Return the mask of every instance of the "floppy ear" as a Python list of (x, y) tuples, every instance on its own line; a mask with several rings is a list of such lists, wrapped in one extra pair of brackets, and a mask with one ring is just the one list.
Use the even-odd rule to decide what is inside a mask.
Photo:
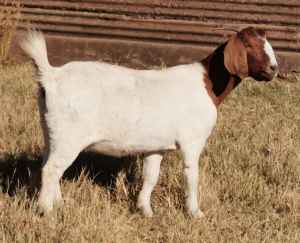
[(244, 44), (238, 35), (233, 35), (229, 40), (224, 50), (224, 63), (226, 68), (229, 72), (229, 73), (233, 75), (237, 75), (242, 79), (248, 77), (248, 72), (247, 53)]

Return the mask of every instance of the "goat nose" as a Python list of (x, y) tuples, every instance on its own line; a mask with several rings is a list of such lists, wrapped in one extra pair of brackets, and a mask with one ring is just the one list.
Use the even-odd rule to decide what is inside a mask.
[(277, 64), (274, 64), (270, 65), (270, 68), (274, 71), (276, 71), (278, 69), (278, 65)]

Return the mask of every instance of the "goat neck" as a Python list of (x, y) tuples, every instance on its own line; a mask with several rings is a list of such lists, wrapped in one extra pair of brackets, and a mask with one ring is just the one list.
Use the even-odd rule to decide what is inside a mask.
[(239, 76), (235, 75), (231, 75), (226, 68), (224, 64), (224, 50), (227, 44), (226, 42), (219, 47), (211, 54), (200, 62), (205, 69), (206, 73), (204, 77), (204, 81), (206, 85), (206, 88), (216, 107), (218, 107), (229, 94), (242, 80)]

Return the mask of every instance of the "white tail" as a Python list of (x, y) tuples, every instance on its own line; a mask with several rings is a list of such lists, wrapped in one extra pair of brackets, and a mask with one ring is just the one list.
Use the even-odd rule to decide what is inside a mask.
[(26, 54), (34, 60), (40, 72), (44, 73), (44, 72), (48, 71), (53, 68), (49, 63), (47, 55), (47, 52), (45, 40), (42, 33), (38, 31), (31, 29), (29, 29), (27, 35), (21, 39), (19, 44), (21, 47), (26, 53)]

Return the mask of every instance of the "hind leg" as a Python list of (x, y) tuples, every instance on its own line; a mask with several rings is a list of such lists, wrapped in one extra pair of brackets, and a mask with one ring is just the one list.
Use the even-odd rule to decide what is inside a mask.
[(80, 149), (61, 149), (65, 147), (59, 145), (55, 147), (60, 149), (49, 150), (50, 152), (47, 161), (44, 165), (42, 169), (42, 186), (38, 202), (38, 212), (48, 212), (52, 210), (54, 201), (62, 199), (60, 186), (59, 182), (61, 177), (66, 169), (70, 166), (80, 152)]
[(157, 182), (159, 174), (160, 169), (160, 165), (163, 157), (163, 153), (150, 153), (145, 155), (143, 169), (143, 185), (140, 193), (138, 199), (137, 207), (141, 209), (144, 214), (148, 217), (152, 217), (153, 213), (150, 204), (150, 199), (151, 193), (153, 189)]
[[(43, 125), (43, 118), (42, 120), (42, 124), (44, 136), (44, 151), (43, 160), (41, 168), (42, 172), (43, 171), (45, 166), (47, 162), (50, 163), (52, 162), (48, 162), (48, 160), (50, 153), (50, 145), (48, 131), (46, 127), (45, 122)], [(62, 196), (61, 191), (59, 180), (56, 182), (54, 182), (54, 197), (53, 201), (60, 201), (62, 200)], [(51, 153), (54, 154), (54, 152)]]
[(42, 88), (40, 88), (39, 91), (38, 95), (39, 99), (38, 99), (40, 111), (41, 126), (42, 126), (44, 142), (43, 155), (42, 166), (37, 169), (31, 172), (30, 177), (29, 185), (28, 189), (28, 193), (33, 196), (34, 194), (35, 196), (36, 191), (39, 191), (41, 186), (41, 168), (43, 168), (47, 161), (49, 156), (50, 150), (49, 133), (48, 128), (46, 124), (45, 117), (45, 105), (44, 100), (41, 96), (41, 92)]

